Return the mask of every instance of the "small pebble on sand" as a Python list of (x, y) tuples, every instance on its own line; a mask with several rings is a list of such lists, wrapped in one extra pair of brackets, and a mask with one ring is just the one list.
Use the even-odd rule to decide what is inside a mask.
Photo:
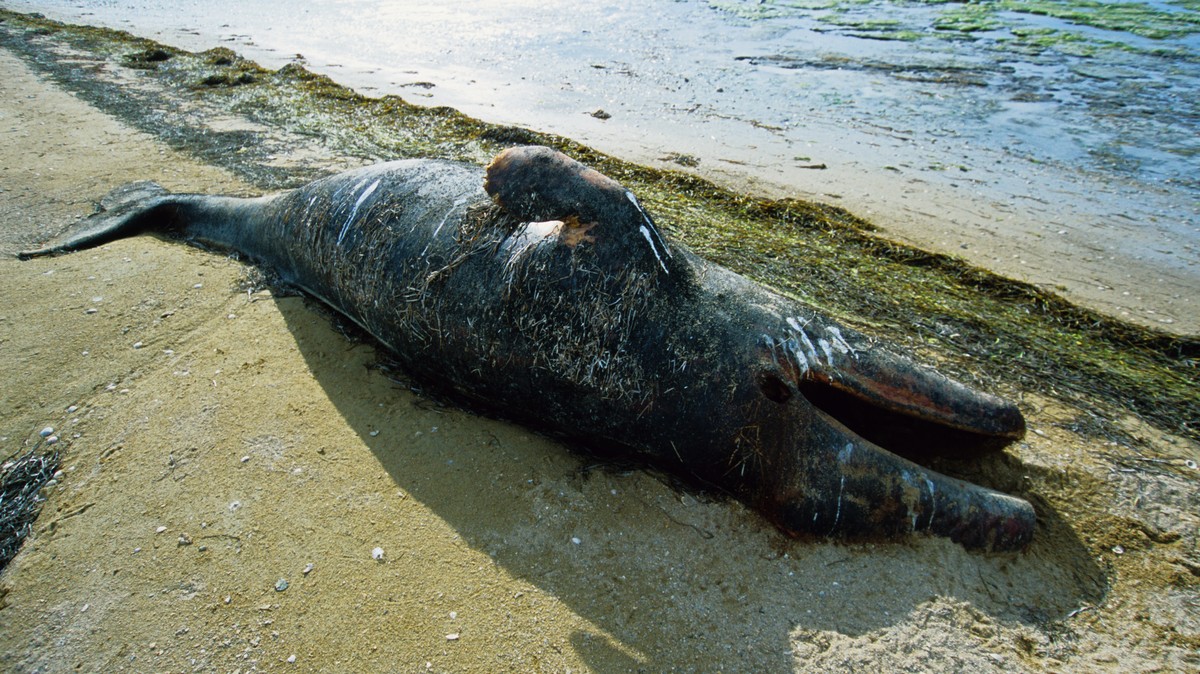
[(382, 561), (384, 558), (384, 550), (380, 547), (375, 547), (371, 553), (372, 559), (379, 561)]

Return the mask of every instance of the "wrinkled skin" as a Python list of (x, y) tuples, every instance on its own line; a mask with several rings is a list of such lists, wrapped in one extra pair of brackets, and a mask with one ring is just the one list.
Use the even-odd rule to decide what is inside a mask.
[[(174, 195), (137, 183), (101, 212), (30, 256), (66, 252), (145, 231), (174, 232), (194, 242), (242, 252), (355, 321), (388, 347), (415, 379), (493, 411), (564, 434), (598, 451), (633, 456), (744, 500), (789, 534), (865, 538), (924, 532), (948, 537), (970, 548), (1009, 550), (1025, 548), (1034, 533), (1034, 512), (1027, 502), (933, 472), (880, 447), (894, 437), (919, 447), (927, 436), (967, 449), (1004, 444), (1023, 435), (1024, 421), (1014, 404), (976, 392), (874, 344), (872, 340), (668, 241), (631, 193), (607, 177), (547, 148), (521, 147), (497, 155), (484, 175), (476, 167), (437, 161), (396, 161), (332, 176), (291, 192), (255, 199)], [(843, 425), (850, 422), (871, 441)]]

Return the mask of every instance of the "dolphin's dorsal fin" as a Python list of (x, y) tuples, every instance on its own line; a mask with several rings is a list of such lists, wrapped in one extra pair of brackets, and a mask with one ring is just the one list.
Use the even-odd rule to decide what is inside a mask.
[(541, 146), (522, 146), (503, 151), (494, 158), (487, 168), (484, 187), (495, 203), (515, 218), (526, 223), (561, 222), (562, 226), (557, 230), (559, 242), (572, 247), (585, 243), (609, 254), (628, 255), (631, 261), (646, 255), (661, 272), (670, 274), (672, 256), (668, 244), (632, 192), (614, 180), (550, 148)]

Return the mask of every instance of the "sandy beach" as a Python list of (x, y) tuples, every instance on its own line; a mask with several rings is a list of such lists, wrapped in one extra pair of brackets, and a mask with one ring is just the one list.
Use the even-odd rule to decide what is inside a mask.
[[(1200, 472), (1200, 446), (1131, 417), (1114, 420), (1136, 447), (1079, 428), (1080, 411), (1061, 400), (1030, 393), (1020, 395), (1031, 433), (979, 473), (1034, 501), (1040, 524), (1031, 550), (989, 556), (926, 537), (881, 545), (790, 541), (741, 505), (682, 491), (653, 473), (603, 466), (527, 429), (437, 404), (379, 365), (376, 346), (340, 332), (328, 312), (297, 296), (276, 296), (253, 269), (235, 259), (143, 236), (68, 256), (21, 263), (11, 256), (87, 214), (111, 187), (150, 178), (175, 191), (254, 195), (261, 189), (106, 114), (42, 77), (11, 52), (0, 49), (0, 367), (8, 374), (0, 405), (0, 439), (7, 455), (22, 449), (47, 425), (62, 438), (63, 470), (24, 549), (0, 577), (0, 667), (8, 671), (548, 671), (644, 672), (675, 671), (1181, 671), (1200, 667)], [(354, 160), (326, 155), (316, 143), (279, 153), (278, 164), (333, 168)], [(262, 126), (231, 111), (222, 128)]]

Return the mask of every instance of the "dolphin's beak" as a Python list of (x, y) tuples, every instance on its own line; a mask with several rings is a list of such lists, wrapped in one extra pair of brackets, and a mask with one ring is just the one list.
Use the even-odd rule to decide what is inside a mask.
[(997, 449), (1023, 436), (1026, 424), (1016, 404), (973, 390), (933, 370), (871, 344), (866, 337), (814, 314), (799, 321), (792, 318), (787, 339), (768, 341), (771, 362), (799, 395), (779, 396), (783, 382), (759, 381), (766, 395), (787, 406), (791, 448), (779, 447), (779, 454), (792, 457), (791, 465), (775, 472), (772, 487), (761, 492), (778, 496), (763, 506), (787, 531), (849, 536), (868, 534), (894, 536), (910, 532), (926, 532), (951, 538), (967, 547), (1000, 551), (1022, 549), (1032, 540), (1036, 514), (1029, 502), (937, 473), (901, 456), (918, 457), (934, 454), (967, 456)]

